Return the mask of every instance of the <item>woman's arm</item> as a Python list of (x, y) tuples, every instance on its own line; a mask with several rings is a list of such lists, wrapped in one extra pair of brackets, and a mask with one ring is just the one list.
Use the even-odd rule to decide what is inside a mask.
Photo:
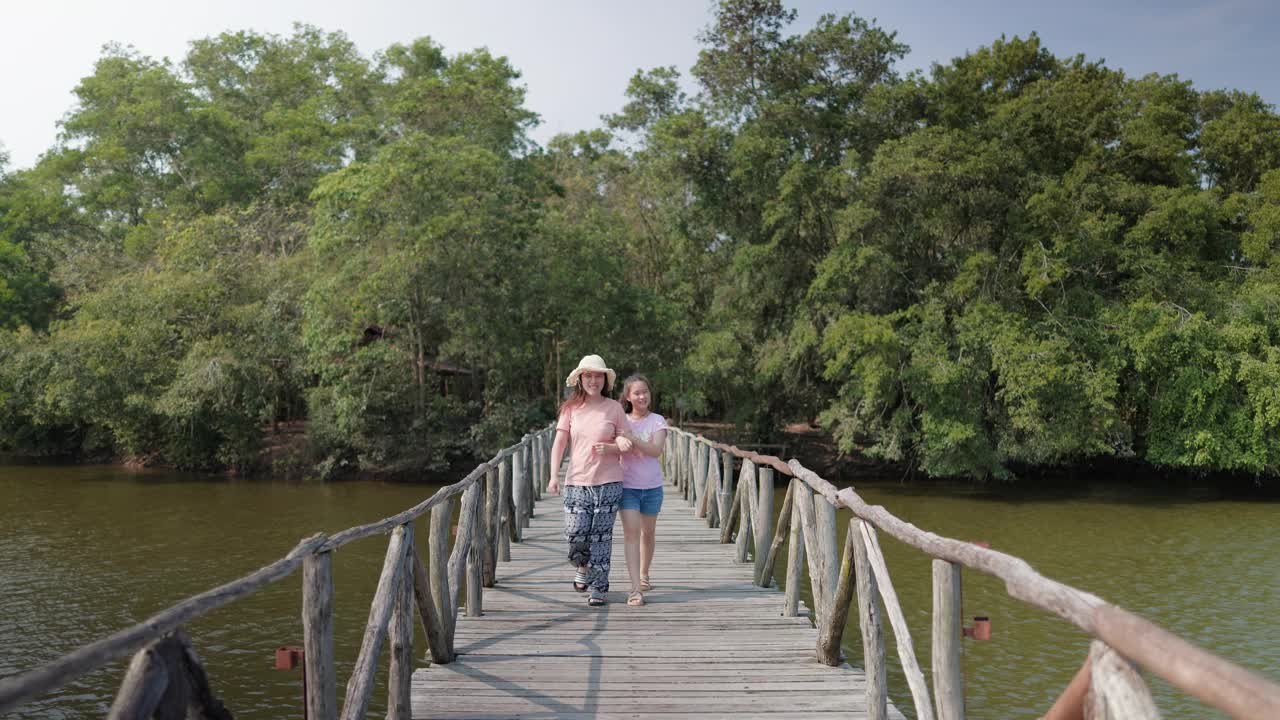
[(558, 494), (560, 489), (559, 478), (561, 464), (566, 447), (568, 432), (557, 429), (551, 450), (550, 457), (550, 480), (547, 488), (550, 493), (554, 494)]

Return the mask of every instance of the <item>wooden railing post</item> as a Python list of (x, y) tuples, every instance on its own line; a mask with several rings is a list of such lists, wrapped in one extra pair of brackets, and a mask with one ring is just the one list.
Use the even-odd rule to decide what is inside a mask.
[(526, 464), (526, 456), (520, 452), (516, 452), (509, 457), (504, 464), (504, 470), (507, 474), (507, 482), (509, 486), (509, 503), (514, 507), (514, 516), (513, 520), (516, 527), (523, 529), (527, 503), (531, 502), (534, 491), (534, 483), (526, 476), (536, 469)]
[[(730, 511), (730, 504), (734, 494), (733, 480), (734, 476), (734, 457), (732, 453), (723, 450), (720, 454), (721, 466), (719, 475), (720, 481), (718, 488), (719, 492), (717, 497), (718, 505), (718, 517), (721, 523)], [(744, 524), (749, 525), (751, 521), (749, 517), (745, 516), (741, 519)], [(752, 491), (755, 488), (747, 488), (743, 492)]]
[(390, 660), (388, 674), (388, 703), (387, 720), (411, 720), (411, 690), (414, 654), (414, 570), (415, 560), (413, 530), (411, 523), (403, 526), (405, 549), (403, 553), (401, 576), (390, 623)]
[(733, 533), (739, 517), (742, 504), (742, 500), (743, 486), (739, 483), (734, 492), (733, 498), (729, 505), (729, 510), (722, 523), (721, 522), (719, 541), (722, 544), (727, 544), (734, 541)]
[(309, 555), (304, 559), (303, 574), (303, 605), (302, 614), (304, 641), (307, 717), (316, 720), (334, 720), (337, 715), (335, 658), (334, 651), (332, 553), (327, 551)]
[(151, 720), (151, 718), (198, 717), (204, 720), (231, 720), (231, 714), (213, 694), (205, 672), (186, 636), (179, 628), (137, 651), (132, 659), (114, 702), (107, 715), (108, 720)]
[(431, 596), (440, 620), (440, 629), (443, 634), (442, 643), (431, 642), (431, 653), (434, 662), (445, 664), (454, 659), (453, 642), (455, 615), (454, 594), (451, 587), (449, 567), (450, 546), (449, 541), (454, 500), (450, 499), (432, 508), (429, 543), (430, 579)]
[[(758, 565), (756, 584), (761, 587), (770, 587), (773, 583), (774, 567), (778, 553), (793, 526), (792, 519), (794, 514), (793, 505), (793, 485), (789, 483), (779, 515), (779, 522), (774, 534), (772, 542), (768, 550), (767, 556), (762, 565)], [(770, 483), (772, 483), (771, 470), (770, 471)]]
[(826, 602), (828, 595), (825, 585), (827, 574), (824, 564), (825, 554), (820, 536), (814, 506), (822, 499), (814, 497), (814, 493), (801, 481), (797, 481), (796, 492), (793, 501), (797, 507), (800, 529), (803, 535), (815, 621), (821, 623), (826, 615)]
[[(480, 580), (483, 587), (493, 587), (496, 580), (497, 548), (497, 538), (499, 527), (500, 498), (499, 471), (498, 467), (491, 467), (486, 473), (484, 479), (484, 496), (481, 511), (482, 521), (477, 524), (478, 553), (480, 564)], [(500, 460), (498, 465), (504, 465), (506, 460)]]
[[(415, 544), (408, 549), (413, 563), (414, 598), (425, 632), (431, 662), (445, 664), (453, 660), (444, 624), (444, 619), (439, 613), (437, 604), (433, 596), (432, 579), (428, 573)], [(428, 525), (428, 537), (430, 542), (433, 533)]]
[(854, 577), (854, 546), (857, 530), (854, 517), (850, 521), (840, 561), (838, 582), (835, 588), (827, 616), (819, 629), (819, 636), (817, 644), (817, 655), (820, 662), (832, 667), (838, 666), (841, 662), (841, 645), (844, 629), (847, 623), (849, 611), (856, 581)]
[(349, 681), (341, 716), (343, 720), (361, 720), (365, 718), (373, 687), (377, 660), (386, 637), (388, 625), (403, 574), (404, 565), (406, 526), (395, 527), (392, 532), (382, 570), (371, 607), (360, 651)]
[(735, 548), (735, 560), (740, 563), (746, 563), (748, 559), (748, 551), (754, 548), (754, 536), (753, 519), (756, 511), (755, 500), (755, 482), (754, 465), (750, 460), (742, 459), (742, 467), (737, 484), (740, 492), (739, 511), (740, 519)]
[(862, 637), (866, 680), (866, 704), (868, 720), (887, 720), (887, 703), (886, 650), (883, 633), (878, 586), (871, 566), (862, 528), (865, 522), (857, 518), (851, 525), (850, 530), (854, 535), (854, 559), (859, 615), (859, 623)]
[(521, 491), (517, 494), (513, 494), (513, 503), (515, 508), (517, 529), (521, 530), (529, 525), (528, 508), (532, 503), (531, 493), (534, 484), (531, 480), (531, 469), (526, 463), (526, 459), (519, 452), (511, 456), (512, 466), (511, 470), (513, 487), (519, 487)]
[(1091, 720), (1158, 720), (1160, 716), (1155, 706), (1149, 690), (1134, 666), (1100, 640), (1093, 640), (1090, 647), (1090, 691), (1085, 707), (1085, 717)]
[(695, 518), (707, 518), (709, 513), (708, 490), (710, 483), (707, 477), (712, 455), (714, 451), (704, 443), (698, 442), (695, 447), (695, 460), (694, 475), (695, 495), (694, 499), (695, 507)]
[(728, 469), (733, 467), (733, 456), (707, 445), (707, 485), (707, 527), (712, 528), (721, 527), (721, 521), (728, 503), (723, 501), (721, 496), (728, 492), (728, 484), (733, 483), (733, 472), (725, 474), (721, 464), (723, 459), (727, 459)]
[(934, 720), (934, 712), (928, 687), (915, 655), (910, 634), (874, 529), (868, 523), (860, 523), (859, 529), (866, 545), (868, 559), (876, 579), (882, 601), (893, 628), (899, 657), (912, 697), (918, 720)]
[(795, 617), (798, 613), (802, 567), (806, 561), (805, 543), (803, 529), (803, 519), (800, 509), (801, 502), (804, 498), (804, 488), (799, 480), (792, 478), (788, 494), (791, 501), (791, 509), (789, 523), (788, 552), (785, 581), (784, 608), (782, 615)]
[(538, 495), (538, 490), (540, 473), (539, 468), (545, 472), (545, 468), (534, 460), (534, 445), (532, 441), (524, 450), (522, 454), (522, 464), (527, 477), (526, 484), (530, 491), (525, 494), (525, 526), (526, 528), (536, 511), (535, 499)]
[[(692, 435), (686, 438), (685, 456), (687, 485), (685, 495), (687, 502), (696, 507), (698, 495), (699, 458), (701, 453), (701, 446)], [(704, 469), (705, 464), (701, 464)]]
[(816, 526), (816, 536), (822, 551), (821, 569), (824, 573), (822, 588), (824, 595), (822, 602), (824, 607), (829, 606), (836, 589), (839, 577), (839, 557), (838, 534), (836, 526), (836, 508), (827, 498), (815, 492), (812, 496)]
[(495, 539), (498, 549), (498, 559), (502, 562), (511, 562), (510, 549), (512, 529), (518, 524), (514, 510), (517, 506), (513, 497), (517, 484), (512, 482), (513, 478), (513, 468), (517, 457), (513, 455), (503, 460), (500, 465), (499, 482), (499, 520)]
[(762, 587), (768, 587), (764, 571), (765, 562), (772, 562), (770, 541), (773, 535), (772, 525), (774, 500), (772, 468), (765, 465), (756, 466), (752, 463), (755, 472), (756, 498), (756, 513), (752, 520), (754, 541), (754, 570), (753, 579), (755, 584)]
[(485, 554), (483, 524), (481, 485), (477, 484), (472, 487), (476, 495), (469, 504), (464, 494), (463, 512), (468, 514), (470, 522), (460, 519), (457, 543), (461, 546), (465, 532), (465, 570), (466, 614), (469, 618), (482, 616), (483, 596), (482, 571), (483, 555)]
[(931, 656), (936, 707), (939, 720), (963, 720), (965, 714), (963, 681), (961, 665), (962, 620), (961, 615), (962, 602), (961, 565), (934, 558), (932, 562), (933, 586), (932, 645)]
[(138, 651), (131, 660), (120, 688), (107, 716), (107, 720), (150, 720), (160, 703), (170, 682), (170, 673), (157, 647), (153, 644)]

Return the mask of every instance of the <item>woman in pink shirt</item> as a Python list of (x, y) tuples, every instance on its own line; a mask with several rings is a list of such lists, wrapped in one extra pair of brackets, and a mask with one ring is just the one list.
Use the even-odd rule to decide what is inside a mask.
[(570, 463), (564, 482), (565, 536), (569, 546), (568, 559), (577, 569), (573, 587), (580, 592), (589, 592), (588, 605), (604, 606), (609, 585), (613, 527), (622, 494), (622, 472), (621, 454), (631, 449), (626, 416), (620, 404), (603, 394), (614, 387), (616, 376), (599, 355), (587, 355), (568, 377), (565, 384), (574, 390), (561, 407), (550, 457), (551, 472), (548, 490), (554, 494), (560, 491), (560, 467), (567, 443), (570, 449)]
[(668, 426), (663, 417), (651, 411), (652, 401), (651, 385), (643, 375), (632, 375), (624, 381), (621, 394), (622, 405), (627, 414), (629, 432), (626, 437), (632, 443), (632, 450), (623, 453), (623, 488), (620, 506), (624, 533), (624, 550), (632, 588), (627, 601), (628, 605), (637, 606), (644, 604), (643, 592), (651, 590), (649, 571), (655, 547), (656, 520), (662, 504), (664, 476), (659, 458), (663, 450)]

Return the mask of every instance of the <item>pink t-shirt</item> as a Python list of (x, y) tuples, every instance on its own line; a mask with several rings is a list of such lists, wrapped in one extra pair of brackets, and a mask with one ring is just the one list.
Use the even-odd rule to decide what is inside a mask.
[[(663, 486), (663, 474), (659, 458), (647, 455), (636, 449), (634, 449), (622, 456), (623, 474), (623, 487), (635, 489), (651, 489)], [(657, 432), (668, 429), (667, 421), (660, 415), (651, 412), (639, 420), (633, 420), (627, 415), (627, 420), (634, 435), (640, 439), (650, 441)]]
[(596, 442), (614, 443), (620, 430), (625, 430), (627, 419), (621, 405), (615, 400), (604, 397), (601, 402), (565, 406), (562, 410), (557, 423), (557, 430), (567, 433), (570, 443), (570, 463), (565, 485), (594, 486), (623, 481), (621, 457), (616, 454), (596, 454), (593, 447)]

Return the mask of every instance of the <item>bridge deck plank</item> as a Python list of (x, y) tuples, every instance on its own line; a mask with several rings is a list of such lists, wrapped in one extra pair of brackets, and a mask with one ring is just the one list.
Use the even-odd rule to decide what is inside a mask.
[[(688, 513), (686, 503), (668, 486), (666, 507), (659, 521), (652, 590), (641, 608), (624, 605), (628, 588), (620, 524), (616, 528), (609, 605), (592, 609), (571, 586), (573, 571), (565, 559), (557, 497), (543, 498), (521, 544), (511, 545), (511, 562), (498, 565), (498, 586), (484, 590), (484, 616), (476, 618), (460, 616), (456, 632), (457, 662), (417, 669), (413, 677), (412, 703), (414, 719), (555, 718), (701, 720), (732, 714), (736, 720), (807, 718), (863, 718), (864, 674), (849, 666), (830, 668), (815, 661), (816, 631), (807, 617), (781, 617), (782, 595), (776, 590), (751, 586), (752, 565), (734, 563), (734, 546), (718, 543), (719, 533)], [(891, 705), (890, 718), (904, 717)]]

